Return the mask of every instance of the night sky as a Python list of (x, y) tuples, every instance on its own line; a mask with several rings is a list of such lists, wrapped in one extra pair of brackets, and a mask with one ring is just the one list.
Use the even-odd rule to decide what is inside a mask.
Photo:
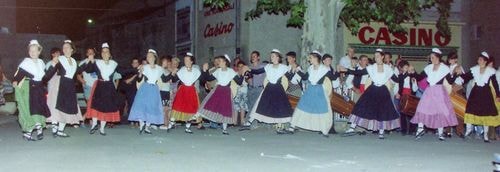
[(84, 38), (85, 34), (85, 29), (87, 25), (87, 19), (91, 18), (95, 20), (103, 14), (109, 11), (108, 9), (112, 7), (118, 0), (17, 0), (17, 24), (16, 29), (18, 33), (37, 33), (39, 32), (45, 34), (64, 34), (73, 40), (80, 40)]

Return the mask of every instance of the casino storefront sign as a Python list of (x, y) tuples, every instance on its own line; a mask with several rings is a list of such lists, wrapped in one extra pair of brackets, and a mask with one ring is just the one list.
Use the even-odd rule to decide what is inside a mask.
[(371, 23), (362, 25), (357, 35), (352, 35), (348, 29), (344, 29), (344, 42), (346, 43), (345, 47), (352, 47), (356, 49), (356, 53), (361, 54), (372, 54), (376, 48), (383, 48), (385, 52), (390, 52), (394, 55), (398, 55), (408, 60), (415, 61), (425, 61), (428, 54), (433, 47), (437, 47), (441, 49), (445, 55), (453, 51), (460, 54), (461, 40), (462, 33), (461, 29), (462, 25), (455, 23), (450, 23), (451, 36), (445, 36), (441, 34), (435, 26), (435, 23), (427, 22), (421, 22), (419, 25), (415, 26), (409, 23), (402, 25), (407, 29), (407, 33), (390, 33), (388, 27), (380, 23)]

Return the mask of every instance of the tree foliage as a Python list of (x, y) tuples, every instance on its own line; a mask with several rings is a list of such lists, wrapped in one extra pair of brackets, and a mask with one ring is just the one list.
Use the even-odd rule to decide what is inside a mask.
[[(441, 16), (436, 21), (436, 26), (441, 33), (449, 36), (451, 32), (448, 25), (448, 21), (452, 0), (343, 0), (345, 6), (340, 15), (340, 20), (345, 24), (352, 34), (356, 34), (363, 23), (378, 22), (382, 22), (389, 28), (390, 32), (405, 32), (405, 28), (400, 24), (407, 22), (413, 22), (414, 26), (418, 24), (423, 10), (429, 9), (435, 7)], [(305, 21), (304, 15), (307, 8), (303, 0), (296, 0), (292, 2), (291, 0), (258, 0), (255, 8), (245, 13), (245, 20), (254, 20), (259, 18), (265, 12), (271, 15), (286, 15), (290, 12), (290, 17), (287, 22), (287, 27), (294, 27), (301, 28)], [(204, 0), (204, 5), (214, 8), (222, 8), (229, 3), (229, 0)]]

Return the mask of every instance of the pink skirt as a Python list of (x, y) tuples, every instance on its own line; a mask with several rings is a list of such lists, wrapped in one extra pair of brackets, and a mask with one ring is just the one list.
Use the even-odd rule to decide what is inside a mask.
[(455, 126), (458, 124), (456, 116), (449, 96), (445, 88), (441, 85), (436, 85), (427, 87), (417, 107), (415, 115), (410, 122), (415, 123), (423, 123), (426, 127), (431, 128), (439, 128), (451, 126)]

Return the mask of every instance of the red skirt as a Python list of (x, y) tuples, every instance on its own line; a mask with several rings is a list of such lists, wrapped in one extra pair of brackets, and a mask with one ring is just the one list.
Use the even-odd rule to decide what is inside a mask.
[(92, 98), (93, 100), (95, 90), (97, 86), (98, 82), (97, 81), (93, 84), (89, 99), (87, 103), (87, 110), (85, 116), (87, 118), (96, 118), (101, 121), (112, 122), (119, 122), (120, 120), (120, 115), (119, 111), (111, 112), (101, 112), (93, 108), (92, 107)]
[(176, 120), (185, 121), (189, 120), (192, 116), (196, 114), (199, 108), (199, 103), (198, 96), (196, 90), (194, 86), (189, 86), (181, 85), (178, 90), (173, 101), (172, 110), (172, 117), (176, 119)]

